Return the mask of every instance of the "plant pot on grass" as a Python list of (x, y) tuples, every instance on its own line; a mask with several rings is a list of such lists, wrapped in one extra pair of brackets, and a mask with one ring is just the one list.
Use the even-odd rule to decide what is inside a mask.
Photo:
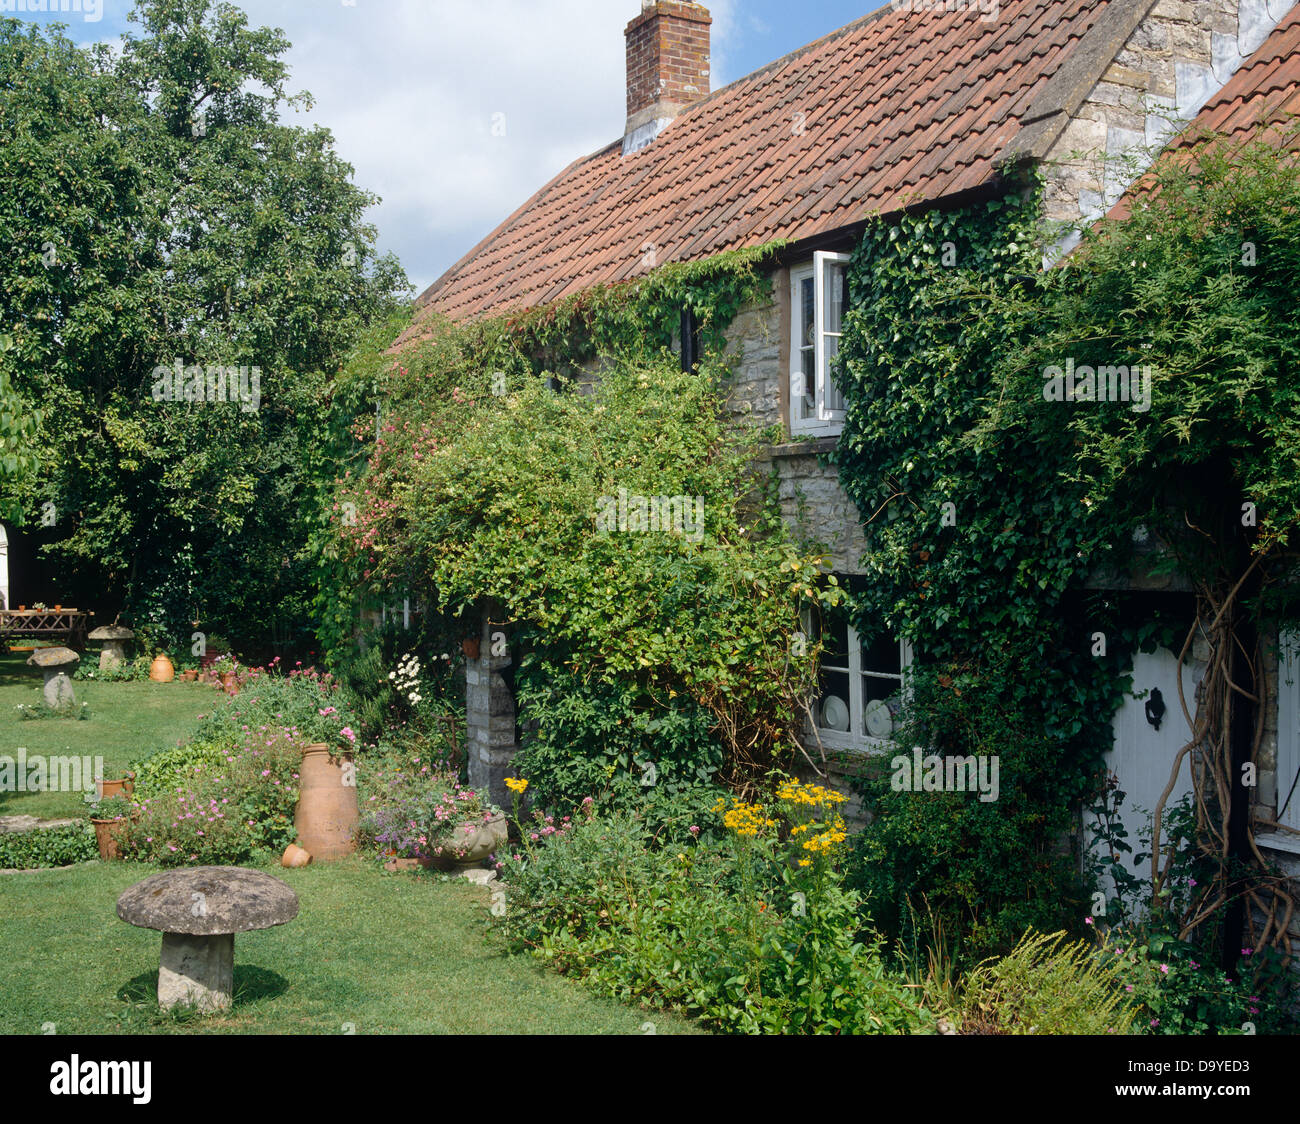
[(175, 668), (169, 657), (164, 653), (159, 653), (151, 663), (149, 675), (150, 679), (156, 682), (172, 682), (175, 677)]
[(94, 827), (101, 861), (112, 861), (120, 858), (120, 845), (131, 821), (132, 808), (129, 802), (121, 795), (115, 795), (101, 801), (96, 808), (96, 814), (91, 817), (91, 822)]
[(314, 861), (332, 861), (353, 853), (355, 849), (354, 835), (359, 819), (359, 806), (352, 754), (341, 749), (332, 750), (327, 743), (313, 743), (302, 750), (299, 797), (294, 822), (298, 845), (311, 854)]

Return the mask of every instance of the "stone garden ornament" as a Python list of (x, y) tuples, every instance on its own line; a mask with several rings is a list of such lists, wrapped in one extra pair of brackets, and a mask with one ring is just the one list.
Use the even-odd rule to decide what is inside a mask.
[(184, 1004), (206, 1013), (230, 1008), (233, 990), (233, 941), (236, 933), (273, 927), (294, 919), (300, 910), (296, 893), (282, 881), (262, 872), (243, 868), (210, 866), (163, 871), (135, 884), (120, 895), (115, 909), (120, 919), (133, 925), (163, 932), (157, 992), (159, 1004), (164, 1010)]

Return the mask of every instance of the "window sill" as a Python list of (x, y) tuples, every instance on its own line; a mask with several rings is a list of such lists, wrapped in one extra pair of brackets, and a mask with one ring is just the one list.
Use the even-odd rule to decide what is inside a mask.
[[(822, 730), (821, 735), (821, 746), (824, 750), (851, 754), (856, 756), (871, 757), (881, 756), (890, 752), (898, 752), (897, 743), (889, 739), (839, 734)], [(800, 740), (807, 749), (816, 750), (818, 745), (816, 736), (806, 732)]]
[(1274, 831), (1264, 834), (1255, 835), (1255, 842), (1260, 847), (1279, 852), (1300, 856), (1300, 836), (1287, 832)]
[(775, 458), (784, 458), (804, 456), (823, 455), (833, 452), (838, 444), (838, 436), (829, 436), (793, 441), (771, 446), (769, 450), (771, 456)]

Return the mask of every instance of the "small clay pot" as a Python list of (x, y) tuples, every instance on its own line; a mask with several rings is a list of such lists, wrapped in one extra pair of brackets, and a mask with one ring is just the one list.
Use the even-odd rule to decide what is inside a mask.
[(282, 855), (281, 866), (288, 868), (298, 868), (309, 864), (312, 860), (312, 854), (296, 844), (290, 844)]
[(128, 778), (116, 780), (102, 780), (97, 782), (97, 786), (101, 799), (107, 799), (113, 796), (122, 795), (128, 798), (133, 794), (133, 781)]
[(462, 640), (462, 649), (467, 658), (472, 659), (478, 659), (480, 655), (480, 639), (476, 637), (472, 638), (467, 638)]
[(199, 673), (198, 669), (191, 668), (181, 672), (180, 679), (186, 682), (196, 682)]
[(120, 858), (117, 833), (125, 821), (116, 819), (97, 819), (92, 817), (91, 822), (94, 826), (100, 858), (104, 861), (112, 861)]

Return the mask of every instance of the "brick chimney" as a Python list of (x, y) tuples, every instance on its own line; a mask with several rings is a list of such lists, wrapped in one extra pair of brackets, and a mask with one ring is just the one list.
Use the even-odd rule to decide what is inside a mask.
[(703, 5), (681, 0), (642, 0), (642, 13), (628, 24), (625, 32), (627, 56), (627, 120), (622, 154), (626, 155), (646, 146), (686, 107), (710, 94), (710, 13)]

